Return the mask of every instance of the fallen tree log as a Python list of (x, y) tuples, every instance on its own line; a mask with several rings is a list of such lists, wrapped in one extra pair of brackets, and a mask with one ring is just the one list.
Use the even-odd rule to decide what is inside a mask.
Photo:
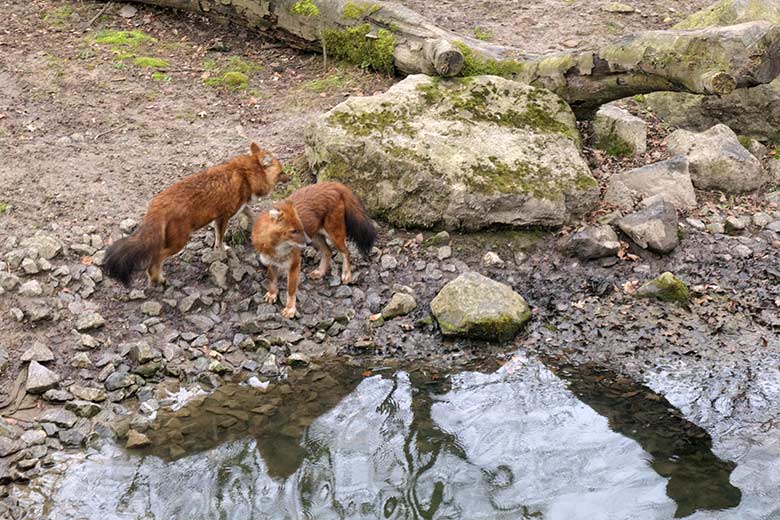
[(647, 31), (626, 36), (599, 49), (539, 56), (526, 55), (519, 49), (495, 45), (446, 31), (410, 9), (391, 2), (368, 2), (347, 0), (136, 0), (142, 3), (177, 8), (231, 19), (299, 48), (323, 52), (330, 56), (389, 73), (396, 71), (406, 74), (422, 73), (441, 76), (491, 74), (509, 77), (556, 92), (582, 115), (606, 102), (632, 95), (660, 91), (675, 91), (713, 95), (730, 94), (734, 89), (767, 83), (780, 74), (780, 27), (767, 22), (755, 22), (696, 30)]

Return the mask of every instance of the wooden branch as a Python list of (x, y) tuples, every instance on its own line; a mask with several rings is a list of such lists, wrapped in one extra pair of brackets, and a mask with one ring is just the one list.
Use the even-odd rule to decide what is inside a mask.
[(231, 19), (299, 48), (321, 52), (325, 39), (329, 58), (350, 60), (382, 70), (445, 76), (492, 74), (507, 76), (556, 92), (582, 115), (606, 102), (636, 94), (665, 90), (718, 95), (728, 94), (735, 89), (771, 82), (780, 72), (780, 27), (765, 21), (688, 31), (684, 30), (650, 31), (626, 36), (598, 49), (540, 56), (530, 56), (515, 48), (500, 46), (462, 36), (440, 28), (414, 11), (393, 2), (353, 0), (137, 0), (143, 3), (172, 7)]

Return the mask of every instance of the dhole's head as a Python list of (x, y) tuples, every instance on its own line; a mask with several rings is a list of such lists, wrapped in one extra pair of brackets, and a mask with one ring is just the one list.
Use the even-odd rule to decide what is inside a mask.
[(264, 196), (271, 192), (277, 182), (285, 182), (289, 179), (282, 172), (283, 168), (280, 162), (271, 153), (260, 148), (256, 143), (252, 142), (250, 148), (253, 168), (249, 180), (253, 194), (257, 196)]
[(257, 251), (273, 256), (285, 256), (293, 247), (302, 248), (312, 243), (307, 235), (303, 225), (291, 201), (283, 201), (270, 210), (262, 214), (254, 223), (252, 234), (252, 243)]

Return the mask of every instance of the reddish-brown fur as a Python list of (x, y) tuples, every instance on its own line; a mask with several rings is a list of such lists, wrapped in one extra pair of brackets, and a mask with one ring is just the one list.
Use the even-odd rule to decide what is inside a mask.
[(187, 243), (191, 233), (212, 222), (215, 226), (215, 249), (223, 246), (223, 238), (230, 218), (247, 204), (255, 196), (263, 196), (270, 193), (278, 180), (282, 180), (282, 166), (273, 155), (260, 149), (255, 143), (251, 143), (250, 154), (238, 156), (227, 162), (187, 177), (168, 188), (153, 198), (142, 223), (131, 236), (118, 240), (108, 249), (104, 267), (108, 275), (128, 284), (134, 269), (145, 267), (151, 284), (164, 283), (161, 267), (164, 260), (180, 251)]
[(301, 249), (311, 240), (323, 256), (319, 267), (308, 276), (313, 279), (320, 279), (327, 273), (332, 253), (326, 241), (326, 236), (343, 256), (342, 282), (346, 284), (351, 280), (350, 254), (346, 242), (347, 238), (352, 239), (364, 255), (368, 255), (376, 238), (376, 232), (359, 199), (345, 185), (335, 182), (325, 182), (298, 189), (286, 200), (276, 205), (275, 209), (264, 213), (257, 219), (253, 227), (252, 242), (268, 269), (270, 281), (265, 301), (272, 303), (277, 300), (278, 294), (276, 267), (288, 268), (287, 303), (282, 312), (283, 316), (293, 318), (296, 311), (296, 296), (300, 273)]

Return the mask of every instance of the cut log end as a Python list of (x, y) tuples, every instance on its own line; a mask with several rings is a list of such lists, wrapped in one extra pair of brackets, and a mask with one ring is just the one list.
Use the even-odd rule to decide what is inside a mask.
[(424, 53), (426, 58), (430, 63), (438, 75), (445, 77), (452, 77), (458, 75), (462, 70), (464, 63), (464, 57), (461, 51), (455, 47), (448, 41), (444, 39), (426, 41), (424, 47)]
[(702, 94), (725, 95), (732, 93), (737, 87), (736, 79), (731, 75), (722, 71), (711, 71), (701, 75), (699, 82), (699, 88)]

